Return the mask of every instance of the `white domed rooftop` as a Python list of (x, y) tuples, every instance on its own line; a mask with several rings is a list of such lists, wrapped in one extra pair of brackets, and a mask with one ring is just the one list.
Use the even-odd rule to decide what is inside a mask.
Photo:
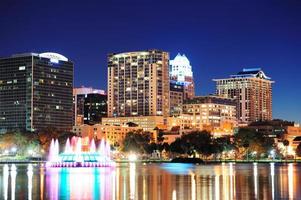
[(179, 52), (176, 57), (175, 56), (174, 60), (171, 60), (171, 65), (184, 66), (188, 66), (190, 65), (190, 61), (188, 59), (185, 55), (186, 54), (181, 55)]
[(187, 76), (188, 77), (193, 77), (192, 66), (191, 68), (190, 62), (186, 56), (184, 55), (186, 54), (180, 55), (182, 54), (178, 53), (174, 60), (170, 60), (170, 76), (172, 77), (176, 77), (177, 81), (181, 82), (185, 82)]

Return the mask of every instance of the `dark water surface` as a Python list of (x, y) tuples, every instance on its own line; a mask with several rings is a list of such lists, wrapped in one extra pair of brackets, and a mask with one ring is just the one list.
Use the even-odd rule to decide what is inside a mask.
[(137, 164), (133, 163), (129, 164), (119, 164), (114, 168), (46, 168), (39, 165), (0, 165), (0, 199), (77, 199), (81, 200), (88, 199), (102, 199), (106, 200), (117, 199), (137, 199), (141, 200), (150, 199), (174, 200), (185, 199), (224, 199), (228, 200), (237, 199), (301, 199), (301, 164), (233, 164), (229, 163), (223, 164), (198, 165), (182, 164)]

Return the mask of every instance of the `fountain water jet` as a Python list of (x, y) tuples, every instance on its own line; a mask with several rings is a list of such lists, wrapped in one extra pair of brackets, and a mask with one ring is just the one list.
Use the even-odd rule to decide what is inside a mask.
[[(72, 137), (71, 140), (67, 139), (64, 151), (63, 153), (59, 153), (59, 143), (57, 139), (51, 141), (48, 159), (47, 166), (54, 167), (111, 167), (116, 164), (111, 160), (110, 155), (110, 144), (102, 140), (98, 148), (98, 151), (96, 151), (95, 141), (92, 139), (89, 143), (88, 138), (84, 139), (77, 137)], [(84, 151), (83, 148), (85, 144), (88, 144), (88, 148)]]

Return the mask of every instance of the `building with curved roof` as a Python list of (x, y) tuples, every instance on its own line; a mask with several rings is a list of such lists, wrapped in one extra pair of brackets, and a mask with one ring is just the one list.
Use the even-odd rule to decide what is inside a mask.
[(194, 81), (193, 77), (192, 66), (191, 67), (190, 62), (188, 59), (185, 55), (186, 54), (181, 55), (179, 52), (176, 57), (172, 60), (171, 59), (169, 63), (170, 67), (170, 77), (171, 81), (178, 82), (184, 85), (184, 100), (193, 98), (195, 96), (194, 85)]

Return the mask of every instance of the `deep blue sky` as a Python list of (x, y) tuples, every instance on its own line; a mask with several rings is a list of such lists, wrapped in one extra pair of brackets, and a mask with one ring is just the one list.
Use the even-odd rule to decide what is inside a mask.
[(98, 88), (106, 88), (106, 55), (111, 52), (129, 51), (156, 48), (169, 51), (172, 59), (177, 52), (185, 53), (190, 60), (194, 71), (196, 86), (196, 93), (202, 95), (215, 92), (213, 78), (223, 78), (235, 73), (244, 67), (262, 67), (268, 76), (272, 77), (276, 82), (273, 89), (273, 117), (301, 122), (301, 2), (297, 0), (263, 1), (247, 1), (187, 0), (176, 1), (134, 0), (130, 1), (122, 0), (69, 1), (63, 0), (58, 1), (28, 0), (0, 0), (0, 56), (5, 56), (20, 52), (40, 52), (51, 51), (61, 53), (75, 62), (75, 86), (92, 86)]

